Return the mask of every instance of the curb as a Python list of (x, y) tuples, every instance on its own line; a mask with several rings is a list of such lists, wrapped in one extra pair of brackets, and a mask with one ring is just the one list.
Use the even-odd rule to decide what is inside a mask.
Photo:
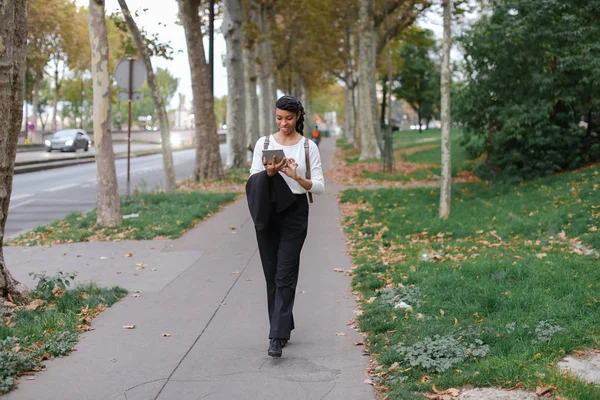
[[(84, 157), (62, 159), (50, 161), (45, 160), (39, 161), (28, 161), (16, 164), (13, 173), (14, 175), (26, 173), (59, 168), (95, 162), (95, 155), (82, 156)], [(131, 154), (131, 158), (134, 158), (158, 154), (162, 154), (162, 150), (154, 152), (135, 154)], [(115, 160), (127, 158), (126, 152), (125, 154), (115, 155)], [(192, 147), (183, 147), (172, 151), (179, 151), (192, 149), (195, 147), (191, 146)]]

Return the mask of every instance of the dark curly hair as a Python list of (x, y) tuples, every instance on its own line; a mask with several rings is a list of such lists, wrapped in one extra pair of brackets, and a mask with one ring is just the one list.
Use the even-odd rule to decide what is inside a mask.
[(305, 117), (304, 119), (305, 112), (302, 103), (292, 96), (286, 95), (278, 99), (276, 103), (276, 108), (283, 110), (292, 112), (299, 113), (299, 117), (296, 123), (296, 131), (302, 135), (304, 135), (303, 132)]

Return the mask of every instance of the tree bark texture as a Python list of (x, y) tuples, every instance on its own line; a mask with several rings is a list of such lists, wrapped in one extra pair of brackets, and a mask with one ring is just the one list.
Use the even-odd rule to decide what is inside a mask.
[(20, 301), (26, 298), (26, 288), (13, 278), (6, 265), (3, 254), (3, 242), (12, 189), (12, 184), (18, 137), (20, 132), (23, 114), (23, 93), (26, 47), (27, 25), (27, 0), (2, 0), (0, 4), (0, 301), (7, 299), (13, 301)]
[(151, 92), (153, 102), (158, 116), (161, 135), (161, 142), (166, 188), (173, 191), (176, 187), (176, 182), (173, 161), (169, 121), (162, 95), (156, 80), (147, 46), (144, 41), (141, 33), (132, 17), (125, 0), (118, 0), (127, 24), (129, 32), (132, 34), (139, 55), (146, 68), (148, 86)]
[(32, 103), (33, 111), (32, 116), (33, 118), (32, 123), (37, 130), (37, 122), (38, 118), (37, 116), (39, 104), (39, 95), (40, 85), (43, 78), (43, 73), (37, 71), (35, 74), (34, 82), (32, 90)]
[(450, 215), (451, 193), (451, 148), (450, 131), (451, 125), (450, 102), (450, 85), (451, 81), (450, 64), (450, 52), (452, 43), (451, 28), (451, 18), (452, 0), (443, 0), (443, 44), (441, 74), (441, 152), (442, 150), (441, 169), (440, 208), (439, 213), (441, 218), (446, 219)]
[[(359, 59), (358, 63), (359, 77), (359, 110), (358, 114), (359, 120), (361, 155), (360, 153), (360, 160), (372, 159), (381, 157), (381, 153), (375, 128), (378, 123), (377, 118), (378, 113), (375, 92), (376, 72), (374, 69), (375, 63), (373, 59), (375, 55), (375, 32), (373, 20), (374, 8), (374, 0), (360, 0), (359, 21)], [(372, 101), (375, 97), (375, 103)]]
[(226, 164), (228, 168), (241, 168), (246, 166), (246, 131), (245, 120), (246, 114), (245, 110), (246, 102), (243, 55), (242, 46), (243, 41), (242, 14), (242, 5), (240, 0), (224, 0), (225, 9), (222, 29), (226, 43), (226, 64), (228, 80), (227, 113), (227, 132), (228, 156)]
[(179, 0), (180, 17), (185, 31), (191, 75), (195, 117), (196, 143), (196, 163), (194, 169), (194, 176), (197, 181), (203, 181), (207, 179), (218, 180), (223, 179), (223, 167), (221, 161), (215, 115), (213, 94), (211, 88), (211, 79), (209, 66), (207, 62), (202, 37), (199, 13), (200, 0)]
[(98, 196), (97, 224), (101, 226), (112, 227), (121, 225), (122, 219), (112, 140), (111, 129), (111, 87), (108, 68), (109, 52), (105, 18), (105, 0), (89, 0), (89, 32), (92, 56), (93, 117), (94, 137), (96, 148), (96, 161)]
[(276, 87), (274, 69), (274, 63), (272, 51), (272, 46), (268, 26), (269, 18), (267, 6), (261, 2), (259, 14), (259, 31), (260, 33), (258, 46), (259, 50), (259, 64), (258, 62), (259, 75), (258, 82), (260, 90), (259, 105), (260, 116), (259, 123), (261, 136), (272, 134), (278, 130), (275, 119)]
[[(246, 101), (245, 104), (245, 112), (246, 116), (245, 120), (246, 132), (246, 149), (253, 149), (256, 142), (260, 137), (259, 124), (259, 117), (258, 98), (256, 90), (257, 88), (257, 82), (255, 48), (254, 43), (248, 42), (243, 49), (244, 73), (244, 81)], [(251, 160), (252, 154), (249, 150), (247, 153), (247, 161)]]
[(344, 131), (347, 139), (350, 143), (354, 143), (354, 136), (355, 126), (354, 122), (355, 118), (354, 109), (353, 89), (351, 85), (346, 82), (345, 95), (345, 100), (344, 123)]

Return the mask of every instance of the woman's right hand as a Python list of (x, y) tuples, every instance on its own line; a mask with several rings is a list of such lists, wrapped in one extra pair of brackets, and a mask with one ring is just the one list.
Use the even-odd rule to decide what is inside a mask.
[(268, 162), (264, 156), (262, 160), (266, 171), (269, 177), (272, 177), (284, 168), (285, 168), (287, 164), (287, 160), (288, 159), (284, 158), (278, 163), (276, 163), (276, 158), (274, 155), (270, 163), (266, 163)]

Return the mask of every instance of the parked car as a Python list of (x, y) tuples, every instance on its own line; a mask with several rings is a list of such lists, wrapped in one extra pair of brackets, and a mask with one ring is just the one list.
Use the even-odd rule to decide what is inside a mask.
[(77, 149), (83, 149), (84, 151), (88, 151), (91, 145), (91, 140), (84, 130), (77, 129), (68, 129), (55, 132), (49, 139), (45, 140), (46, 151), (51, 152), (52, 150), (69, 151), (77, 151)]

